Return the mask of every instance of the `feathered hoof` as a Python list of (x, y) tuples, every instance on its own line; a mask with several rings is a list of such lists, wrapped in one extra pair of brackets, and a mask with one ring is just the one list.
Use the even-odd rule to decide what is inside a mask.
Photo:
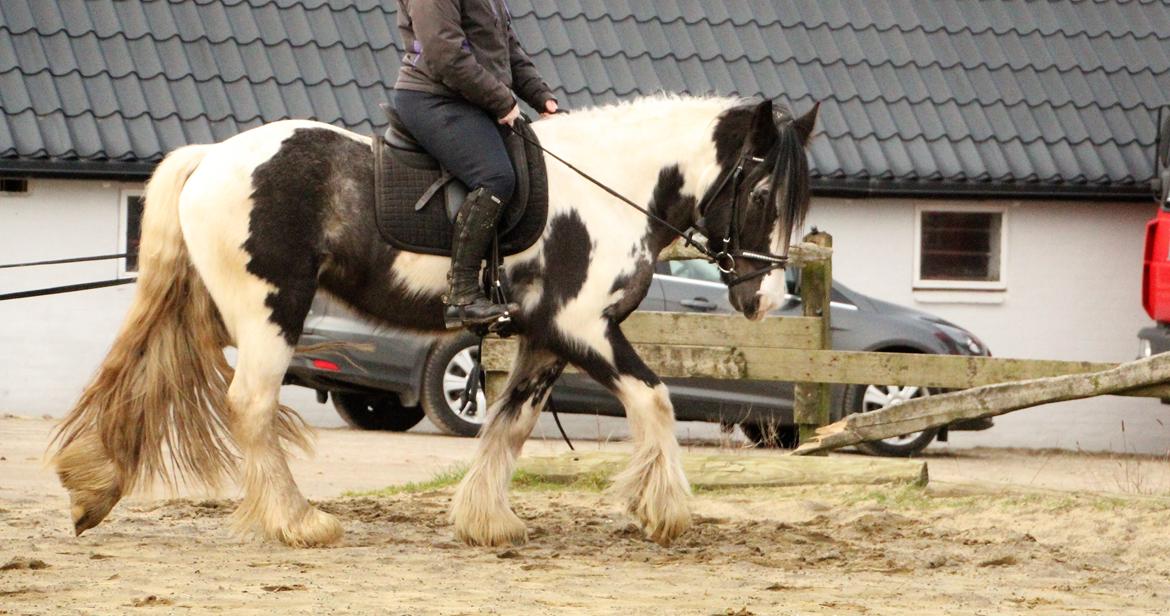
[(298, 520), (272, 533), (281, 542), (292, 547), (300, 548), (323, 547), (335, 544), (340, 541), (344, 533), (343, 527), (334, 515), (324, 512), (312, 506), (308, 506)]
[(122, 484), (118, 471), (95, 436), (88, 434), (69, 443), (56, 454), (53, 461), (59, 480), (70, 496), (70, 512), (75, 532), (77, 536), (101, 523), (122, 497)]
[(70, 512), (76, 536), (80, 536), (85, 531), (96, 526), (103, 521), (115, 505), (119, 502), (121, 495), (119, 490), (90, 491), (85, 490), (70, 490)]
[(664, 547), (668, 547), (692, 525), (692, 518), (689, 507), (684, 500), (676, 501), (672, 504), (666, 505), (657, 504), (652, 505), (644, 500), (636, 503), (631, 503), (629, 511), (639, 522), (646, 538)]
[(513, 545), (518, 546), (527, 542), (527, 529), (523, 521), (511, 511), (507, 510), (489, 515), (485, 513), (463, 517), (459, 515), (454, 516), (455, 536), (461, 541), (472, 546), (480, 546), (493, 547)]
[(611, 490), (628, 503), (627, 510), (640, 524), (647, 538), (665, 547), (689, 528), (692, 522), (690, 507), (690, 489), (681, 468), (665, 462), (664, 458), (655, 458), (652, 463), (635, 466), (616, 477)]

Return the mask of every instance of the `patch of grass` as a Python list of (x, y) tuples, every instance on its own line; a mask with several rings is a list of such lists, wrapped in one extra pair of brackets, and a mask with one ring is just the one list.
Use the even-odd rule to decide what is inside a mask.
[(991, 509), (1010, 510), (1038, 510), (1054, 513), (1062, 513), (1079, 509), (1093, 509), (1105, 512), (1140, 507), (1152, 510), (1167, 510), (1167, 502), (1156, 499), (1139, 499), (1099, 494), (1014, 492), (1007, 486), (1004, 492), (967, 495), (932, 494), (927, 488), (911, 485), (884, 486), (848, 491), (838, 494), (839, 502), (844, 505), (860, 505), (873, 503), (894, 509), (924, 511), (953, 510), (963, 512), (983, 511)]
[(570, 482), (559, 482), (542, 475), (535, 474), (519, 468), (513, 475), (511, 483), (512, 487), (518, 489), (541, 491), (560, 490), (569, 490), (595, 492), (604, 491), (610, 484), (610, 479), (606, 474), (598, 472), (583, 475)]
[[(522, 470), (516, 470), (510, 484), (515, 489), (539, 491), (569, 490), (599, 492), (609, 486), (611, 480), (603, 473), (595, 473), (582, 476), (571, 482), (560, 482), (552, 480), (547, 477)], [(341, 495), (345, 497), (384, 497), (425, 492), (452, 487), (458, 484), (467, 472), (467, 465), (458, 465), (440, 471), (428, 480), (391, 486), (375, 490), (355, 491), (346, 491)]]
[(858, 490), (845, 493), (843, 500), (844, 504), (851, 505), (866, 503), (874, 503), (885, 506), (906, 509), (930, 509), (939, 506), (938, 501), (928, 493), (924, 487), (912, 484), (902, 484)]
[(419, 482), (410, 482), (405, 484), (390, 486), (376, 490), (360, 491), (347, 491), (343, 493), (343, 497), (381, 497), (392, 496), (401, 494), (425, 492), (455, 486), (467, 472), (467, 467), (463, 465), (458, 465), (440, 471), (428, 480)]

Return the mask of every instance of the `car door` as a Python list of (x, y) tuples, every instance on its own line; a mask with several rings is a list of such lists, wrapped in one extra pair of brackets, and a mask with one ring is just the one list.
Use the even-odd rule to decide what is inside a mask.
[(680, 312), (722, 314), (735, 313), (728, 299), (727, 287), (722, 281), (715, 265), (705, 260), (695, 259), (693, 260), (678, 260), (659, 263), (655, 277), (661, 286), (664, 300), (664, 310), (670, 312)]

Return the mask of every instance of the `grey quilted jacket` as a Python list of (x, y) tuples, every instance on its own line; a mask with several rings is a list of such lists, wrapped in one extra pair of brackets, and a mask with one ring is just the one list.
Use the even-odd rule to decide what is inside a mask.
[(511, 26), (511, 16), (505, 0), (398, 0), (398, 29), (407, 48), (395, 87), (450, 96), (459, 96), (484, 109), (497, 118), (504, 117), (515, 103), (514, 91), (527, 103), (542, 111), (547, 100), (554, 98), (550, 88), (520, 45)]

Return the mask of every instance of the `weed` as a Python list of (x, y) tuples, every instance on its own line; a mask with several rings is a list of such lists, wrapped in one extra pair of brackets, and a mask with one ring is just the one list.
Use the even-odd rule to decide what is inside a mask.
[(342, 494), (346, 497), (383, 497), (401, 494), (426, 492), (454, 486), (461, 480), (466, 473), (467, 469), (466, 465), (457, 465), (440, 471), (428, 480), (420, 482), (410, 482), (405, 484), (390, 486), (376, 490), (360, 491), (347, 491)]

